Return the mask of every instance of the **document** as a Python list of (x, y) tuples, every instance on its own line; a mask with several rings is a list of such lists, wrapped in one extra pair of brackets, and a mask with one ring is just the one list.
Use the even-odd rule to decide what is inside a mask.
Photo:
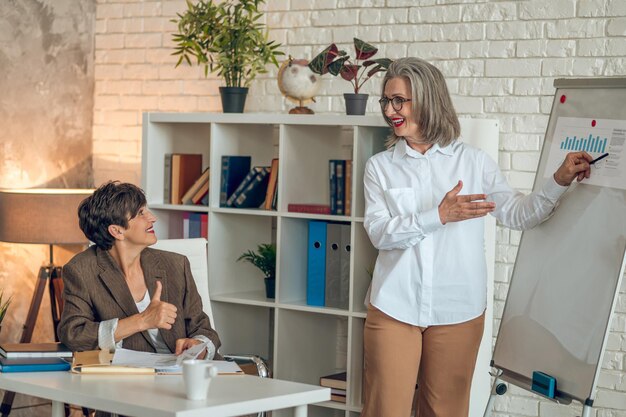
[(146, 368), (153, 368), (159, 373), (182, 373), (182, 360), (195, 359), (205, 350), (207, 343), (201, 343), (191, 347), (179, 355), (171, 354), (163, 354), (137, 351), (120, 348), (116, 349), (112, 360), (111, 364), (115, 366), (124, 366)]
[(544, 172), (545, 177), (551, 177), (561, 164), (568, 152), (584, 151), (591, 155), (594, 159), (608, 153), (606, 157), (593, 164), (591, 170), (591, 177), (582, 181), (586, 184), (622, 189), (626, 189), (626, 121), (622, 120), (564, 117), (558, 117), (548, 156), (547, 166)]
[[(136, 351), (120, 348), (116, 349), (111, 364), (114, 366), (154, 369), (155, 372), (161, 374), (175, 374), (182, 373), (182, 360), (195, 359), (203, 351), (206, 346), (205, 344), (198, 344), (185, 351), (180, 355), (170, 354), (162, 354)], [(236, 362), (212, 360), (208, 362), (217, 367), (218, 373), (222, 375), (229, 374), (244, 374)]]

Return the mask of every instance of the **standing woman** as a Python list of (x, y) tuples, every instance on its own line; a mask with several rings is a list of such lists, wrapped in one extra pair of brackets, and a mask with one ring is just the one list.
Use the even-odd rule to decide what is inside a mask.
[(63, 269), (64, 291), (64, 307), (58, 330), (61, 341), (73, 351), (100, 349), (112, 350), (118, 347), (141, 351), (178, 354), (196, 344), (208, 342), (206, 351), (202, 356), (212, 359), (220, 345), (219, 338), (203, 310), (201, 299), (192, 276), (188, 259), (180, 254), (148, 248), (157, 241), (153, 227), (157, 219), (147, 208), (145, 196), (141, 189), (130, 183), (108, 182), (100, 187), (80, 204), (78, 211), (80, 228), (94, 245), (74, 257)]
[(520, 230), (531, 228), (548, 218), (556, 207), (557, 201), (574, 179), (589, 178), (591, 156), (584, 152), (570, 153), (552, 177), (537, 191), (526, 196), (510, 188), (495, 162), (482, 151), (459, 141), (460, 125), (451, 101), (444, 78), (437, 68), (419, 58), (403, 58), (393, 62), (385, 74), (380, 102), (384, 118), (394, 131), (387, 143), (388, 149), (372, 157), (366, 164), (364, 177), (365, 201), (364, 226), (373, 244), (379, 251), (373, 276), (364, 333), (365, 375), (365, 401), (362, 417), (406, 417), (410, 415), (416, 379), (419, 385), (416, 417), (462, 417), (468, 415), (470, 388), (477, 355), (483, 332), (487, 293), (487, 276), (484, 252), (484, 216), (490, 212), (505, 226)]

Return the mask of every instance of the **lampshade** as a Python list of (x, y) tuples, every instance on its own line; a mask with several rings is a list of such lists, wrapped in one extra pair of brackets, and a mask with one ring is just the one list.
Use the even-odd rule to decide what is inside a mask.
[(77, 209), (81, 201), (93, 193), (93, 189), (30, 189), (10, 190), (0, 190), (0, 241), (19, 243), (46, 244), (75, 244), (88, 243), (87, 239), (79, 227)]

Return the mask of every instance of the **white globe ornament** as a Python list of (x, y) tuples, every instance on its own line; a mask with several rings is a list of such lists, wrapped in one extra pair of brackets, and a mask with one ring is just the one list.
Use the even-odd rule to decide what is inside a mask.
[(291, 56), (288, 61), (283, 62), (278, 72), (277, 78), (279, 89), (284, 96), (289, 100), (297, 104), (298, 106), (289, 110), (289, 114), (314, 114), (313, 110), (303, 105), (311, 102), (315, 102), (314, 97), (317, 93), (320, 84), (318, 76), (309, 69), (307, 60), (301, 59), (293, 59)]

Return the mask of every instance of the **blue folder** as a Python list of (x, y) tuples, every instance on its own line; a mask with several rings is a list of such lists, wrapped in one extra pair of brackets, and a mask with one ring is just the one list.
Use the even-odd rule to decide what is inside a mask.
[(308, 245), (307, 268), (307, 304), (314, 306), (325, 306), (325, 280), (326, 258), (326, 243), (327, 233), (326, 229), (327, 223), (322, 221), (309, 221), (308, 228)]
[(70, 370), (71, 366), (70, 362), (65, 360), (62, 358), (51, 357), (39, 358), (8, 358), (0, 357), (0, 372), (4, 373), (23, 372), (63, 371), (67, 371)]

